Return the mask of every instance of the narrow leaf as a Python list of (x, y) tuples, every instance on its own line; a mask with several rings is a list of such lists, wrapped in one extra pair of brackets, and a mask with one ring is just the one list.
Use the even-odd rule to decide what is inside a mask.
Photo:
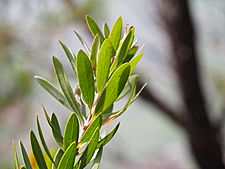
[(110, 33), (109, 27), (107, 23), (105, 22), (103, 27), (104, 31), (105, 38), (108, 38)]
[(96, 60), (98, 51), (99, 43), (99, 38), (98, 33), (94, 38), (91, 49), (90, 58), (91, 63), (92, 65), (92, 69), (95, 70), (96, 68)]
[(76, 144), (74, 141), (67, 149), (63, 155), (60, 161), (57, 169), (73, 169), (75, 159), (76, 153)]
[(61, 132), (60, 126), (57, 118), (55, 114), (53, 113), (51, 117), (51, 123), (53, 136), (57, 144), (61, 147), (63, 147), (63, 138)]
[(76, 71), (75, 66), (75, 58), (73, 54), (70, 50), (63, 42), (59, 41), (61, 46), (62, 46), (63, 49), (68, 59), (75, 74), (76, 76), (76, 72), (75, 69)]
[(67, 108), (71, 110), (71, 108), (66, 99), (64, 95), (55, 87), (49, 82), (43, 78), (38, 76), (35, 76), (35, 79), (37, 79), (38, 83), (50, 94), (57, 100)]
[(64, 153), (64, 151), (60, 148), (59, 148), (55, 155), (54, 160), (55, 165), (52, 164), (52, 169), (56, 169), (57, 168), (60, 161)]
[(90, 161), (92, 157), (93, 156), (98, 144), (99, 134), (99, 128), (96, 128), (93, 134), (87, 147), (82, 155), (80, 159), (81, 162), (80, 169), (83, 169)]
[(51, 161), (53, 164), (54, 162), (54, 161), (49, 150), (44, 138), (41, 127), (39, 121), (38, 116), (36, 116), (36, 121), (39, 135), (41, 142), (45, 151), (47, 155)]
[(143, 52), (142, 52), (138, 54), (130, 61), (131, 69), (130, 73), (131, 72), (132, 73), (138, 62), (139, 62), (143, 55)]
[(89, 141), (91, 138), (96, 128), (101, 128), (102, 122), (101, 115), (100, 115), (96, 117), (90, 124), (82, 136), (82, 137), (78, 146), (79, 147), (84, 143)]
[(76, 143), (75, 146), (75, 148), (78, 141), (79, 133), (79, 124), (76, 114), (73, 112), (69, 118), (66, 124), (64, 135), (64, 139), (63, 142), (64, 146), (64, 150), (66, 150), (69, 146), (70, 144), (74, 142)]
[(39, 167), (39, 168), (44, 169), (48, 169), (43, 155), (39, 144), (35, 135), (33, 131), (31, 131), (30, 134), (30, 139), (33, 153), (36, 161)]
[(95, 114), (99, 114), (100, 112), (104, 112), (109, 106), (114, 103), (122, 91), (128, 79), (130, 72), (130, 67), (129, 63), (124, 63), (126, 64), (121, 65), (113, 74), (106, 85), (106, 87), (103, 92), (96, 106), (95, 110)]
[(127, 52), (129, 48), (129, 44), (131, 39), (132, 39), (133, 34), (132, 31), (129, 31), (129, 32), (122, 43), (122, 45), (120, 47), (115, 59), (113, 63), (110, 71), (111, 73), (118, 67), (122, 64), (123, 61), (126, 56)]
[(75, 98), (73, 91), (71, 87), (68, 79), (66, 73), (65, 73), (62, 65), (59, 60), (55, 57), (53, 57), (53, 63), (58, 80), (61, 88), (67, 100), (73, 111), (75, 111), (79, 115), (81, 120), (82, 120), (82, 116), (80, 110), (79, 111), (79, 106)]
[(91, 169), (99, 169), (100, 165), (101, 158), (102, 158), (103, 151), (103, 147), (102, 145), (99, 149), (97, 154), (95, 158), (92, 166)]
[(90, 50), (87, 44), (84, 40), (79, 34), (76, 30), (74, 31), (77, 37), (80, 41), (87, 53), (90, 54)]
[(78, 79), (81, 91), (83, 97), (85, 102), (86, 102), (89, 107), (90, 108), (91, 108), (94, 100), (94, 78), (91, 63), (87, 55), (81, 50), (80, 50), (77, 55), (76, 63)]
[(94, 37), (97, 33), (99, 35), (100, 39), (100, 44), (102, 44), (104, 40), (104, 37), (100, 29), (96, 23), (91, 17), (87, 15), (86, 17), (86, 21), (90, 31), (91, 31), (91, 32), (93, 36)]
[(116, 51), (119, 45), (120, 40), (121, 38), (122, 30), (122, 26), (123, 22), (121, 17), (119, 17), (114, 24), (110, 33), (109, 38), (115, 51)]
[(120, 123), (118, 123), (114, 129), (107, 135), (101, 140), (99, 142), (97, 148), (99, 148), (107, 144), (113, 137), (117, 131), (119, 127)]
[(13, 151), (14, 161), (13, 159), (14, 163), (14, 169), (19, 169), (19, 162), (16, 148), (15, 142), (13, 140)]
[[(63, 139), (60, 128), (58, 121), (54, 113), (52, 115), (50, 120), (50, 116), (49, 118), (48, 114), (45, 108), (44, 109), (44, 105), (43, 108), (46, 119), (52, 130), (53, 136), (57, 144), (61, 146), (62, 148), (62, 145), (61, 145), (63, 141)], [(51, 120), (52, 119), (54, 120)]]
[(98, 92), (100, 93), (103, 89), (107, 81), (109, 73), (110, 67), (111, 59), (113, 55), (113, 48), (110, 41), (107, 38), (103, 43), (100, 49), (97, 61), (96, 77), (97, 87)]
[(32, 167), (27, 153), (25, 149), (23, 144), (21, 143), (23, 142), (20, 142), (20, 146), (22, 155), (25, 165), (27, 169), (32, 169)]

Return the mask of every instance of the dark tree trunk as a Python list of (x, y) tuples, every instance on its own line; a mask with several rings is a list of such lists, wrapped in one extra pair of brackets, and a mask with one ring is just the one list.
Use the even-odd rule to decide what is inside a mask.
[(207, 107), (200, 82), (201, 82), (199, 71), (198, 56), (196, 49), (196, 37), (192, 20), (190, 14), (188, 0), (162, 0), (161, 12), (162, 20), (165, 25), (166, 29), (171, 40), (172, 50), (172, 58), (175, 64), (175, 69), (177, 76), (177, 81), (180, 87), (184, 104), (185, 106), (181, 114), (186, 115), (182, 118), (180, 117), (181, 113), (171, 113), (171, 110), (165, 109), (165, 104), (156, 99), (154, 95), (149, 91), (145, 90), (143, 93), (143, 97), (165, 112), (173, 121), (177, 122), (182, 127), (183, 127), (189, 137), (191, 150), (198, 164), (201, 169), (225, 169), (223, 161), (223, 156), (222, 147), (219, 138), (219, 131), (210, 120), (206, 108)]

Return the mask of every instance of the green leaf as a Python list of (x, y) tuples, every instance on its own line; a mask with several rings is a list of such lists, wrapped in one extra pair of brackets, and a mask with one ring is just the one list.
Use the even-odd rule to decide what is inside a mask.
[(116, 51), (119, 45), (120, 39), (121, 39), (122, 29), (123, 22), (121, 17), (119, 17), (114, 24), (110, 33), (109, 38), (115, 51)]
[(101, 128), (102, 122), (101, 115), (100, 115), (96, 117), (90, 124), (87, 128), (85, 132), (83, 133), (82, 137), (78, 146), (79, 147), (84, 143), (89, 141), (91, 138), (96, 128)]
[(89, 163), (91, 159), (94, 154), (98, 144), (99, 134), (99, 128), (96, 128), (93, 135), (92, 136), (88, 145), (81, 157), (80, 160), (81, 162), (80, 169), (82, 169)]
[(125, 96), (131, 91), (133, 86), (136, 81), (137, 75), (131, 75), (128, 80), (128, 81), (125, 86), (123, 90), (117, 99), (117, 101), (121, 99)]
[(72, 142), (76, 142), (75, 147), (78, 141), (79, 133), (79, 124), (76, 114), (73, 112), (69, 118), (66, 124), (64, 135), (64, 141), (63, 139), (64, 146), (64, 150), (66, 150)]
[(105, 38), (108, 38), (110, 33), (109, 27), (107, 23), (105, 21), (104, 25), (104, 29), (103, 27), (104, 31)]
[(99, 149), (97, 154), (95, 158), (92, 166), (91, 169), (99, 169), (100, 165), (101, 158), (102, 158), (103, 151), (103, 147), (102, 145)]
[(63, 146), (63, 139), (60, 128), (57, 118), (54, 113), (52, 115), (50, 120), (50, 116), (49, 118), (48, 114), (45, 108), (44, 109), (44, 105), (43, 107), (44, 113), (48, 123), (50, 126), (52, 130), (53, 137), (56, 143), (62, 148)]
[(66, 107), (71, 110), (72, 110), (66, 99), (62, 93), (49, 82), (43, 78), (38, 76), (35, 76), (35, 79), (37, 79), (38, 83), (50, 94), (57, 100)]
[(64, 151), (60, 148), (59, 148), (55, 155), (54, 159), (55, 165), (52, 164), (52, 169), (56, 169), (57, 168), (60, 161), (64, 153)]
[(113, 63), (111, 67), (110, 73), (115, 72), (113, 71), (117, 69), (116, 68), (120, 66), (122, 63), (127, 54), (128, 48), (129, 50), (129, 45), (130, 41), (132, 38), (132, 36), (134, 36), (132, 32), (133, 31), (129, 31), (129, 32), (122, 43), (117, 54)]
[(74, 31), (76, 35), (85, 49), (88, 54), (90, 54), (90, 50), (87, 44), (84, 40), (79, 34), (76, 30)]
[(19, 162), (16, 148), (15, 142), (13, 140), (13, 148), (14, 162), (14, 169), (19, 169)]
[(33, 153), (38, 166), (40, 167), (38, 168), (44, 169), (48, 169), (43, 155), (39, 144), (35, 135), (33, 131), (31, 129), (30, 135), (30, 139)]
[(69, 83), (69, 81), (65, 72), (64, 71), (63, 67), (59, 60), (55, 57), (53, 57), (53, 63), (58, 80), (61, 88), (67, 100), (73, 111), (75, 111), (80, 116), (80, 120), (84, 120), (82, 119), (82, 115), (79, 109), (79, 106), (75, 98), (75, 96), (71, 87)]
[(130, 61), (131, 69), (130, 73), (131, 72), (132, 73), (138, 62), (139, 62), (143, 55), (143, 52), (142, 52), (138, 54)]
[(97, 34), (99, 35), (100, 39), (100, 44), (102, 44), (104, 40), (104, 37), (100, 29), (96, 23), (91, 17), (87, 15), (86, 18), (86, 22), (88, 26), (91, 33), (92, 33), (93, 37)]
[(30, 161), (27, 153), (25, 149), (23, 144), (21, 143), (23, 142), (20, 142), (20, 146), (22, 155), (25, 165), (27, 169), (32, 169), (32, 167), (30, 163)]
[(51, 161), (53, 164), (54, 162), (54, 161), (49, 150), (44, 138), (41, 127), (39, 121), (38, 116), (36, 116), (36, 121), (39, 135), (41, 142), (45, 151), (47, 155)]
[(80, 50), (77, 55), (76, 63), (78, 79), (81, 91), (83, 97), (85, 102), (86, 102), (89, 107), (90, 108), (91, 108), (94, 100), (94, 78), (91, 63), (87, 55), (81, 50)]
[(99, 142), (97, 148), (99, 148), (107, 144), (113, 137), (117, 131), (119, 127), (120, 123), (118, 123), (114, 129), (106, 136), (101, 140)]
[(110, 41), (107, 38), (103, 43), (100, 49), (97, 61), (96, 77), (97, 87), (98, 92), (100, 93), (103, 89), (104, 88), (108, 78), (110, 67), (111, 59), (113, 55), (113, 48)]
[(128, 63), (126, 63), (122, 65), (114, 72), (106, 85), (106, 87), (103, 92), (96, 106), (95, 110), (95, 114), (99, 114), (100, 112), (104, 112), (110, 105), (114, 103), (122, 91), (128, 79), (130, 72), (130, 64)]
[(20, 169), (28, 169), (24, 166), (20, 166)]
[(73, 54), (70, 50), (63, 42), (59, 41), (59, 42), (63, 49), (68, 59), (75, 74), (76, 76), (76, 72), (75, 69), (76, 71), (75, 66), (75, 58)]
[(96, 68), (96, 60), (98, 51), (99, 43), (99, 38), (98, 33), (94, 38), (91, 49), (90, 58), (91, 63), (92, 65), (92, 69), (95, 70)]
[(57, 118), (55, 114), (53, 112), (51, 118), (51, 123), (53, 136), (57, 144), (61, 147), (63, 147), (63, 138), (61, 132), (60, 126)]
[(133, 58), (139, 47), (140, 46), (135, 46), (137, 45), (134, 46), (128, 50), (127, 54), (123, 61), (123, 63), (128, 62)]
[[(129, 98), (127, 102), (124, 107), (120, 110), (112, 113), (113, 116), (109, 118), (111, 119), (106, 120), (110, 122), (111, 121), (114, 119), (115, 119), (124, 113), (127, 109), (133, 102), (135, 98), (136, 87), (136, 83), (134, 83), (132, 87), (132, 90)], [(108, 123), (106, 121), (103, 123)]]
[(76, 142), (71, 143), (70, 145), (65, 152), (62, 157), (60, 161), (57, 169), (73, 169), (73, 167), (75, 159), (77, 149), (76, 146)]

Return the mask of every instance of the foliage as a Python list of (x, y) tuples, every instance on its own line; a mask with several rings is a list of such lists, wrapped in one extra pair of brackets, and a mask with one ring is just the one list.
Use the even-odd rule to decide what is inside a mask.
[[(104, 25), (104, 34), (100, 29), (95, 21), (90, 16), (86, 16), (86, 20), (90, 31), (93, 36), (93, 42), (90, 49), (78, 33), (75, 31), (76, 34), (85, 48), (86, 52), (79, 50), (75, 56), (63, 42), (60, 43), (69, 61), (74, 72), (74, 78), (77, 77), (78, 83), (76, 86), (72, 87), (69, 81), (66, 73), (59, 59), (53, 56), (53, 64), (60, 87), (61, 91), (45, 79), (38, 76), (35, 77), (41, 86), (51, 95), (72, 112), (66, 123), (64, 132), (62, 133), (60, 125), (57, 116), (53, 112), (50, 117), (43, 105), (43, 110), (47, 121), (51, 129), (53, 137), (58, 147), (58, 151), (53, 156), (48, 147), (44, 138), (38, 116), (36, 120), (38, 132), (40, 142), (34, 133), (31, 129), (30, 136), (30, 140), (33, 156), (39, 168), (43, 169), (47, 169), (49, 164), (46, 159), (50, 160), (52, 169), (82, 169), (89, 165), (94, 169), (99, 168), (104, 146), (111, 140), (119, 128), (119, 124), (116, 125), (114, 129), (103, 137), (101, 135), (101, 129), (103, 125), (108, 123), (115, 119), (125, 112), (129, 105), (137, 98), (136, 89), (136, 81), (137, 75), (132, 75), (133, 70), (143, 54), (137, 52), (138, 47), (134, 41), (134, 28), (130, 27), (122, 36), (122, 19), (120, 16), (113, 26), (111, 32), (106, 22)], [(16, 148), (14, 145), (14, 169), (25, 168), (30, 169), (34, 167), (32, 162), (24, 147), (22, 142), (20, 142), (21, 151), (24, 162), (24, 166), (20, 166), (17, 155)], [(129, 94), (127, 102), (122, 109), (113, 111), (114, 104), (119, 100)]]

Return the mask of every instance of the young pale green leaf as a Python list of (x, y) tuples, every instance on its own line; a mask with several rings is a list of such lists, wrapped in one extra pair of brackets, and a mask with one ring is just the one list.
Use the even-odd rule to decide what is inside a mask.
[(91, 63), (86, 53), (81, 50), (80, 50), (77, 55), (76, 63), (78, 79), (81, 91), (83, 97), (85, 102), (86, 102), (89, 107), (90, 108), (91, 108), (94, 100), (94, 78)]
[(43, 78), (38, 76), (35, 76), (35, 79), (37, 79), (38, 83), (51, 95), (62, 104), (67, 108), (71, 110), (72, 110), (66, 99), (62, 93), (55, 87), (49, 82)]
[(100, 44), (102, 44), (104, 40), (104, 37), (100, 29), (96, 23), (91, 17), (87, 15), (86, 18), (86, 22), (88, 26), (91, 33), (92, 33), (93, 37), (97, 34), (99, 35), (100, 39)]
[(99, 148), (107, 144), (113, 137), (116, 133), (119, 127), (120, 123), (118, 123), (114, 129), (107, 135), (101, 140), (99, 142), (97, 148)]
[(93, 134), (87, 147), (82, 155), (80, 159), (81, 162), (80, 169), (83, 169), (90, 161), (94, 154), (98, 144), (99, 134), (99, 128), (96, 128)]
[(76, 114), (73, 112), (69, 118), (66, 124), (64, 135), (64, 139), (63, 142), (64, 146), (64, 150), (66, 150), (72, 142), (76, 142), (75, 147), (78, 141), (79, 133), (79, 124)]
[(142, 52), (138, 54), (130, 61), (131, 69), (131, 73), (132, 73), (138, 62), (139, 62), (143, 55), (143, 52)]
[(137, 45), (134, 46), (128, 50), (127, 54), (123, 61), (123, 63), (128, 62), (134, 57), (139, 47), (140, 46), (135, 46)]
[(28, 169), (24, 166), (20, 166), (20, 169)]
[(31, 129), (30, 135), (30, 139), (33, 153), (38, 166), (40, 167), (38, 168), (44, 169), (48, 169), (43, 155), (42, 151), (35, 135), (33, 131)]
[(58, 80), (61, 88), (67, 100), (73, 111), (75, 111), (79, 115), (81, 120), (82, 120), (82, 116), (80, 110), (79, 111), (79, 106), (75, 98), (73, 91), (71, 87), (68, 79), (66, 73), (65, 73), (62, 65), (59, 60), (55, 57), (53, 57), (53, 63)]
[(76, 76), (76, 72), (75, 69), (76, 71), (75, 66), (75, 58), (73, 54), (70, 50), (63, 42), (59, 41), (59, 42), (63, 49), (68, 59), (75, 74)]
[(59, 148), (56, 153), (54, 159), (55, 166), (53, 163), (52, 165), (52, 169), (57, 169), (59, 163), (64, 153), (64, 151), (60, 148)]
[(21, 143), (23, 142), (20, 142), (20, 146), (23, 159), (24, 162), (27, 169), (32, 169), (32, 167), (27, 153), (23, 144)]
[(90, 54), (90, 50), (87, 44), (84, 40), (79, 34), (76, 30), (74, 31), (77, 37), (80, 41), (87, 53)]
[(16, 146), (14, 142), (15, 141), (11, 141), (13, 142), (13, 151), (14, 161), (13, 159), (14, 163), (14, 169), (19, 169), (19, 162), (17, 153)]
[(118, 67), (122, 64), (123, 61), (126, 56), (127, 52), (129, 48), (129, 44), (131, 39), (132, 39), (133, 34), (132, 31), (129, 31), (129, 32), (122, 43), (119, 49), (117, 50), (119, 50), (111, 67), (110, 74), (114, 72), (117, 68)]
[(106, 39), (103, 43), (100, 49), (99, 54), (97, 60), (96, 78), (97, 85), (97, 89), (100, 94), (104, 88), (108, 78), (110, 67), (111, 59), (113, 55), (113, 48), (111, 44), (110, 40)]
[(103, 27), (104, 31), (105, 38), (108, 38), (110, 33), (109, 27), (107, 23), (105, 22)]
[(110, 105), (114, 103), (122, 91), (128, 79), (130, 72), (130, 64), (128, 63), (124, 63), (126, 64), (121, 65), (112, 75), (108, 82), (107, 81), (106, 87), (103, 92), (96, 106), (95, 110), (95, 114), (99, 114), (100, 112), (104, 112)]
[(90, 124), (86, 130), (83, 134), (81, 138), (80, 142), (78, 146), (79, 147), (84, 143), (89, 141), (91, 138), (96, 128), (101, 128), (102, 122), (101, 115), (100, 115), (96, 117)]
[(114, 24), (110, 33), (109, 38), (115, 51), (116, 51), (119, 45), (120, 39), (121, 39), (122, 29), (123, 22), (121, 17), (119, 17)]
[(76, 149), (76, 142), (74, 142), (70, 144), (70, 145), (65, 152), (62, 157), (60, 161), (57, 169), (73, 169), (75, 159), (77, 147)]
[(99, 43), (99, 35), (97, 34), (94, 38), (91, 49), (90, 58), (91, 63), (92, 65), (92, 69), (95, 70), (96, 68), (96, 62), (97, 58), (96, 60), (98, 51)]
[(99, 149), (97, 154), (95, 158), (92, 166), (91, 169), (99, 169), (100, 165), (101, 158), (102, 158), (103, 151), (103, 147), (102, 145)]
[(119, 100), (128, 94), (132, 89), (133, 85), (136, 81), (137, 75), (131, 75), (128, 80), (128, 81), (125, 86), (123, 90), (117, 99), (117, 102)]
[(51, 117), (51, 122), (50, 122), (52, 129), (52, 133), (55, 140), (57, 144), (61, 147), (63, 147), (63, 138), (61, 132), (60, 126), (57, 118), (55, 114), (53, 113)]
[(52, 156), (45, 141), (42, 131), (39, 121), (38, 116), (36, 116), (36, 121), (39, 135), (41, 142), (46, 153), (49, 158), (54, 165), (54, 161)]

